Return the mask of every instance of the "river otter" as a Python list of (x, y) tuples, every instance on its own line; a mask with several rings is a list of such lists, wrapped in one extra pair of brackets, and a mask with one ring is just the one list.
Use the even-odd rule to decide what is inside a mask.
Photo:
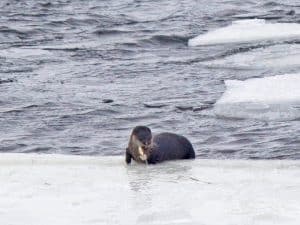
[(126, 162), (127, 164), (131, 163), (132, 157), (136, 162), (153, 164), (168, 160), (185, 159), (195, 159), (195, 153), (192, 145), (186, 137), (172, 133), (162, 133), (152, 136), (151, 130), (145, 126), (137, 126), (132, 131), (128, 145), (126, 149)]

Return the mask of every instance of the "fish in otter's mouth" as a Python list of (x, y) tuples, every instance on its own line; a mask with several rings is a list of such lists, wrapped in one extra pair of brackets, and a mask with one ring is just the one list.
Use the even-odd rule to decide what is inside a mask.
[(147, 159), (147, 156), (144, 151), (142, 147), (140, 145), (138, 148), (139, 158), (144, 161), (148, 160)]

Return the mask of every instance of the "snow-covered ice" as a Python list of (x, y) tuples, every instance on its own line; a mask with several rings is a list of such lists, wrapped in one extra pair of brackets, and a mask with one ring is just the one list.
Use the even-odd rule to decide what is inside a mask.
[(300, 101), (300, 73), (296, 74), (290, 74), (259, 78), (254, 78), (243, 81), (235, 80), (229, 80), (225, 81), (227, 89), (223, 96), (218, 100), (218, 104), (230, 103), (253, 102), (276, 103), (291, 102), (295, 102)]
[(300, 117), (300, 74), (289, 74), (260, 78), (254, 78), (243, 81), (235, 80), (225, 80), (226, 91), (216, 103), (214, 109), (216, 114), (228, 117), (254, 118), (271, 119), (294, 119)]
[(124, 162), (124, 157), (99, 157), (21, 154), (2, 154), (0, 157), (0, 224), (11, 225), (49, 225), (58, 224), (62, 225), (99, 224), (201, 224), (228, 225), (234, 224), (255, 225), (283, 224), (296, 225), (300, 224), (300, 161), (245, 161), (223, 160), (205, 160), (199, 159), (188, 161), (174, 161), (152, 166), (134, 164), (127, 167)]
[(248, 20), (242, 20), (234, 21), (231, 25), (213, 30), (206, 33), (193, 38), (188, 41), (188, 45), (190, 46), (209, 45), (231, 43), (242, 43), (255, 41), (268, 40), (283, 40), (287, 39), (300, 38), (300, 24), (294, 23), (268, 23), (262, 19), (252, 19)]

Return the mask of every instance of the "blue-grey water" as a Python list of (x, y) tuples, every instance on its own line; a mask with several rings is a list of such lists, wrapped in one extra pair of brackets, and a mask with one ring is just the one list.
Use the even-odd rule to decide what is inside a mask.
[[(50, 1), (34, 0), (23, 1), (15, 0), (1, 0), (0, 8), (0, 152), (27, 152), (96, 155), (123, 155), (131, 129), (137, 125), (147, 125), (155, 132), (169, 131), (185, 135), (193, 143), (197, 156), (203, 158), (286, 159), (300, 159), (300, 120), (269, 120), (225, 118), (214, 115), (211, 111), (213, 105), (225, 91), (224, 79), (244, 79), (288, 73), (299, 72), (299, 68), (291, 66), (279, 67), (244, 68), (232, 67), (226, 68), (205, 66), (204, 62), (274, 45), (279, 43), (230, 44), (200, 47), (188, 47), (187, 40), (214, 28), (225, 26), (238, 19), (260, 18), (272, 22), (300, 23), (300, 4), (298, 0), (248, 1), (228, 0), (184, 0), (180, 1), (154, 0), (54, 0)], [(300, 40), (296, 41), (284, 45), (298, 45)]]

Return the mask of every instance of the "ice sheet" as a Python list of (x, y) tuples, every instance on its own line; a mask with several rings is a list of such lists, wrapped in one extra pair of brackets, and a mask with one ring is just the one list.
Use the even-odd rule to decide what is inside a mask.
[(225, 81), (226, 89), (225, 93), (222, 96), (216, 103), (214, 109), (217, 115), (229, 117), (250, 118), (273, 119), (293, 119), (300, 118), (300, 73), (296, 74), (292, 74), (280, 75), (269, 77), (248, 79), (244, 81), (234, 80), (229, 80)]
[(231, 25), (211, 31), (207, 33), (203, 34), (189, 40), (187, 45), (191, 46), (208, 45), (230, 43), (240, 43), (256, 41), (267, 40), (276, 40), (287, 39), (300, 38), (300, 24), (292, 23), (268, 23), (262, 19), (253, 19), (249, 20), (242, 20), (234, 21)]
[(227, 161), (209, 160), (175, 161), (152, 166), (139, 165), (135, 164), (128, 166), (124, 165), (124, 157), (94, 157), (26, 154), (0, 154), (0, 224), (21, 225), (27, 224), (34, 225), (48, 225), (58, 224), (62, 225), (99, 224), (200, 224), (229, 225), (233, 224), (254, 225), (280, 224), (298, 225), (300, 221), (300, 179), (300, 161)]

